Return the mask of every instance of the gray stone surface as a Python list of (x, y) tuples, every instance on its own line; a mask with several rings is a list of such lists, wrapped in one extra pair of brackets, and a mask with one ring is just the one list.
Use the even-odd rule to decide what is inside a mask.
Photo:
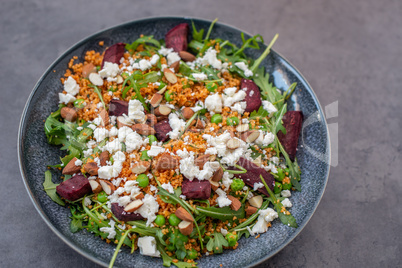
[(42, 1), (2, 0), (0, 12), (0, 79), (1, 83), (0, 114), (1, 135), (0, 144), (1, 196), (0, 238), (0, 267), (97, 267), (95, 265), (68, 247), (45, 225), (29, 199), (18, 170), (16, 141), (19, 120), (25, 103), (31, 90), (43, 72), (62, 52), (79, 40), (99, 30), (124, 22), (150, 16), (172, 15), (191, 16), (209, 19), (219, 17), (220, 21), (252, 33), (260, 33), (269, 41), (277, 31), (280, 37), (274, 48), (299, 68), (314, 89), (323, 107), (336, 101), (340, 104), (338, 116), (327, 120), (329, 124), (338, 124), (339, 131), (338, 166), (332, 168), (325, 195), (310, 222), (298, 237), (282, 251), (259, 267), (396, 267), (402, 265), (402, 247), (400, 226), (402, 221), (401, 197), (401, 139), (402, 61), (401, 53), (402, 33), (402, 2), (398, 0), (374, 1), (339, 1), (268, 1), (264, 0), (234, 1), (135, 1), (122, 0), (104, 2), (91, 0), (85, 1)]

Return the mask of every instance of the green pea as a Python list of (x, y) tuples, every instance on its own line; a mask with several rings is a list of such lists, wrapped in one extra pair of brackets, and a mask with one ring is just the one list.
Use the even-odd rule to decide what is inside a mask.
[(233, 247), (234, 246), (236, 245), (238, 239), (238, 235), (233, 233), (228, 233), (225, 238), (226, 238), (226, 239), (228, 242), (229, 246)]
[(151, 159), (148, 155), (148, 150), (145, 150), (141, 152), (141, 155), (140, 160), (146, 161)]
[(285, 190), (290, 190), (292, 186), (292, 184), (290, 183), (283, 183), (282, 185), (282, 189)]
[(84, 108), (84, 104), (82, 104), (86, 101), (83, 99), (79, 99), (75, 100), (73, 104), (74, 104), (74, 107), (79, 108), (79, 109)]
[(166, 91), (165, 94), (165, 98), (167, 102), (169, 102), (173, 100), (173, 96), (171, 95), (173, 95), (170, 91)]
[(210, 82), (206, 84), (206, 87), (209, 92), (215, 92), (215, 91), (217, 88), (218, 87), (216, 83)]
[(279, 168), (277, 169), (278, 173), (277, 172), (278, 178), (277, 176), (276, 180), (282, 182), (285, 176), (285, 171), (281, 168)]
[(98, 201), (102, 203), (104, 203), (108, 201), (108, 195), (103, 191), (99, 193), (98, 194)]
[(275, 194), (277, 194), (281, 192), (282, 190), (282, 184), (279, 182), (275, 182), (274, 191)]
[(239, 123), (239, 119), (236, 117), (229, 117), (228, 119), (227, 117), (226, 124), (232, 126), (237, 126)]
[(234, 178), (232, 183), (231, 185), (231, 189), (234, 191), (241, 191), (245, 185), (245, 182), (244, 184), (243, 180), (236, 178)]
[(198, 255), (197, 251), (194, 249), (190, 249), (192, 250), (188, 250), (187, 253), (187, 258), (190, 259), (196, 259)]
[(149, 179), (147, 175), (143, 174), (139, 174), (141, 175), (138, 175), (137, 179), (136, 179), (138, 183), (139, 186), (143, 188), (147, 187), (149, 183)]
[(177, 249), (176, 248), (174, 244), (171, 243), (167, 245), (167, 250), (173, 252)]
[(165, 225), (166, 221), (163, 215), (157, 215), (155, 221), (154, 221), (156, 225), (158, 225), (160, 227), (164, 225)]
[(157, 138), (153, 135), (149, 135), (148, 137), (149, 141), (149, 143), (151, 146), (153, 142), (157, 142)]
[(213, 123), (218, 124), (222, 122), (222, 115), (220, 114), (214, 114), (211, 118), (211, 123)]
[(174, 226), (178, 226), (181, 221), (175, 214), (171, 214), (169, 218), (169, 221), (170, 225)]

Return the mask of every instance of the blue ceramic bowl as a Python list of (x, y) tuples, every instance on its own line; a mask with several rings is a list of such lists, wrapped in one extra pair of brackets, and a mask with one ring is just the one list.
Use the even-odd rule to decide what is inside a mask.
[[(60, 79), (63, 75), (70, 59), (74, 56), (78, 56), (79, 60), (83, 62), (83, 54), (88, 50), (103, 51), (106, 47), (118, 42), (124, 42), (129, 43), (138, 38), (140, 34), (154, 35), (156, 39), (162, 39), (168, 30), (180, 23), (193, 21), (197, 28), (208, 29), (211, 22), (206, 20), (174, 17), (165, 17), (161, 18), (151, 18), (125, 23), (97, 33), (79, 42), (68, 50), (53, 63), (38, 81), (29, 98), (23, 112), (20, 125), (18, 141), (18, 150), (21, 174), (28, 192), (37, 210), (49, 227), (65, 242), (79, 253), (98, 264), (106, 267), (113, 254), (115, 246), (107, 243), (87, 232), (83, 231), (74, 234), (69, 231), (70, 213), (69, 209), (56, 204), (47, 196), (43, 189), (44, 172), (47, 164), (57, 164), (62, 154), (58, 147), (48, 145), (46, 139), (43, 128), (44, 121), (51, 112), (57, 109), (58, 103), (58, 93), (62, 90)], [(262, 63), (271, 75), (272, 82), (279, 88), (285, 91), (294, 81), (298, 84), (297, 89), (289, 103), (289, 107), (292, 111), (298, 104), (306, 119), (313, 123), (305, 127), (299, 142), (297, 157), (302, 171), (301, 180), (302, 191), (293, 193), (291, 199), (293, 206), (290, 210), (300, 226), (296, 229), (285, 226), (276, 220), (271, 228), (258, 239), (240, 239), (238, 250), (225, 250), (224, 254), (205, 257), (198, 261), (199, 267), (219, 267), (219, 263), (226, 267), (244, 267), (256, 265), (271, 257), (282, 249), (298, 235), (312, 216), (323, 194), (328, 179), (330, 147), (328, 131), (326, 121), (318, 100), (312, 89), (300, 73), (285, 59), (273, 50)], [(115, 265), (119, 267), (150, 267), (162, 266), (162, 260), (140, 255), (137, 250), (134, 254), (130, 254), (128, 249), (124, 248), (118, 256)], [(240, 30), (217, 22), (212, 32), (212, 38), (218, 38), (227, 39), (241, 47)], [(259, 51), (246, 51), (250, 57), (257, 58), (265, 48), (265, 46)], [(99, 47), (98, 41), (104, 41), (105, 46)], [(321, 155), (320, 160), (314, 155)], [(251, 35), (246, 34), (247, 39)]]

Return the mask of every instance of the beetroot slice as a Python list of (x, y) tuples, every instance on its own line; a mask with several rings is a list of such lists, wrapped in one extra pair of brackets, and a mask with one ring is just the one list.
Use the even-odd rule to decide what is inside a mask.
[(81, 174), (77, 174), (71, 178), (59, 184), (56, 188), (56, 192), (62, 197), (70, 201), (74, 201), (85, 196), (87, 194), (88, 194), (92, 193), (92, 189), (87, 178)]
[(112, 99), (109, 104), (109, 116), (120, 116), (124, 114), (128, 115), (128, 102), (121, 100)]
[(155, 133), (156, 131), (155, 135), (158, 140), (164, 142), (169, 139), (169, 136), (166, 134), (173, 130), (172, 129), (170, 126), (168, 118), (154, 125)]
[(186, 198), (193, 199), (207, 199), (210, 197), (211, 191), (211, 185), (209, 181), (207, 180), (203, 180), (201, 181), (197, 179), (192, 180), (194, 181), (187, 180), (189, 179), (184, 179), (182, 183), (182, 194), (186, 196)]
[(101, 66), (102, 69), (103, 67), (105, 62), (110, 62), (118, 64), (120, 64), (120, 59), (123, 57), (125, 50), (126, 43), (117, 43), (106, 49)]
[(279, 140), (288, 154), (290, 159), (294, 161), (296, 155), (296, 151), (298, 143), (298, 139), (302, 128), (303, 115), (301, 111), (287, 111), (282, 119), (283, 125), (286, 130), (286, 135), (279, 131), (277, 135)]
[(189, 29), (189, 25), (187, 23), (183, 23), (178, 25), (173, 28), (165, 35), (165, 39), (166, 47), (169, 48), (173, 48), (175, 52), (186, 51), (187, 49), (187, 37)]
[(240, 89), (242, 89), (246, 88), (245, 93), (246, 91), (246, 95), (244, 100), (246, 103), (246, 107), (245, 112), (250, 112), (258, 110), (262, 103), (261, 98), (260, 90), (258, 87), (252, 80), (242, 79), (241, 82)]
[(118, 220), (123, 221), (129, 221), (140, 220), (144, 219), (140, 214), (133, 212), (128, 212), (124, 211), (124, 207), (118, 205), (120, 204), (116, 203), (112, 203), (111, 206), (111, 210)]
[[(241, 157), (237, 163), (237, 165), (241, 166), (247, 170), (247, 172), (242, 174), (237, 174), (237, 177), (241, 178), (248, 186), (253, 188), (254, 187), (254, 183), (257, 183), (262, 182), (260, 178), (260, 175), (262, 175), (269, 188), (273, 191), (274, 190), (275, 180), (273, 176), (264, 169), (260, 167), (259, 167), (250, 161), (242, 157)], [(268, 192), (265, 187), (263, 187), (258, 189), (259, 192), (269, 197), (269, 193)]]

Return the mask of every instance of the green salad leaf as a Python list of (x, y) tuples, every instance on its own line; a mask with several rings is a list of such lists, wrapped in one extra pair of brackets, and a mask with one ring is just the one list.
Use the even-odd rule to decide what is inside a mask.
[(48, 196), (55, 202), (62, 206), (66, 205), (65, 204), (65, 203), (59, 196), (56, 192), (56, 187), (60, 184), (55, 184), (52, 182), (52, 178), (51, 171), (47, 170), (45, 173), (45, 180), (43, 184), (44, 189)]

